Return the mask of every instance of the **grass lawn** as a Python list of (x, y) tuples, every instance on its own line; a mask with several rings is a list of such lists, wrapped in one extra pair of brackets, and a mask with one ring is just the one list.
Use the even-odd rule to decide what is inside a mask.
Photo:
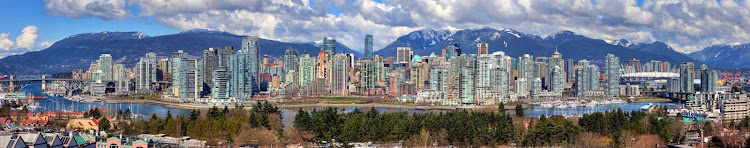
[(634, 97), (633, 102), (671, 102), (671, 100), (666, 98), (649, 97), (644, 97), (646, 98), (635, 98)]

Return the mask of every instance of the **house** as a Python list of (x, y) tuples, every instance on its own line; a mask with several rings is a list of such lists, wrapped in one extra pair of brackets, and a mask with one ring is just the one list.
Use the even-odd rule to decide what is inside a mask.
[(18, 133), (18, 136), (25, 140), (24, 141), (27, 147), (32, 148), (47, 148), (48, 146), (47, 142), (44, 137), (41, 133), (33, 132), (26, 132), (24, 133)]
[(99, 129), (98, 120), (91, 118), (78, 118), (76, 119), (71, 119), (66, 126), (66, 129), (77, 130), (97, 130)]
[(48, 121), (49, 120), (43, 119), (24, 119), (20, 126), (35, 127), (43, 127), (47, 125)]
[(45, 134), (44, 137), (45, 140), (48, 145), (48, 148), (64, 148), (63, 143), (59, 137), (61, 137), (57, 134)]
[(27, 147), (22, 137), (20, 136), (16, 136), (8, 134), (9, 135), (0, 135), (0, 147), (9, 148), (27, 148)]
[(112, 147), (121, 148), (147, 148), (149, 147), (147, 142), (139, 139), (135, 140), (131, 139), (128, 139), (124, 140), (117, 137), (110, 137), (105, 141), (97, 142), (96, 144), (96, 148), (114, 148)]

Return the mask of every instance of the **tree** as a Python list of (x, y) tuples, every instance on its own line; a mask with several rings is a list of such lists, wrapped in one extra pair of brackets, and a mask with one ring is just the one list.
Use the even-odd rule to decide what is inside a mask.
[(518, 104), (517, 104), (515, 109), (516, 113), (516, 116), (522, 117), (526, 115), (525, 114), (521, 103), (520, 103)]
[(106, 131), (110, 129), (110, 123), (108, 119), (106, 118), (102, 118), (100, 122), (99, 120), (99, 130), (104, 131)]
[(303, 131), (310, 130), (310, 126), (311, 118), (309, 113), (305, 111), (300, 108), (295, 116), (294, 125), (294, 127)]
[(129, 108), (128, 108), (124, 111), (123, 116), (124, 114), (123, 119), (128, 120), (131, 118), (131, 114), (132, 114)]
[(579, 135), (576, 141), (576, 146), (579, 147), (600, 148), (609, 147), (609, 143), (612, 142), (612, 139), (608, 137), (602, 135), (598, 133), (592, 132), (586, 132), (580, 135)]

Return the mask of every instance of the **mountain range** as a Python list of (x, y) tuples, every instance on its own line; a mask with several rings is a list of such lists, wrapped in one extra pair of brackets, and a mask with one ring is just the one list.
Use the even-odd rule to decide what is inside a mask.
[[(97, 60), (101, 54), (111, 54), (115, 61), (130, 67), (148, 52), (154, 52), (159, 56), (171, 56), (172, 51), (183, 50), (192, 56), (201, 56), (203, 50), (213, 47), (235, 46), (235, 51), (239, 50), (243, 36), (236, 35), (224, 32), (196, 29), (170, 35), (156, 36), (152, 37), (139, 32), (110, 32), (88, 33), (69, 36), (40, 51), (29, 52), (19, 55), (8, 56), (0, 60), (0, 74), (46, 74), (70, 71), (77, 68), (87, 69), (92, 61)], [(275, 57), (283, 55), (286, 49), (291, 48), (295, 49), (302, 53), (317, 55), (321, 48), (313, 44), (307, 43), (290, 43), (260, 38), (261, 55), (266, 54)], [(346, 53), (354, 53), (356, 57), (363, 55), (342, 44), (336, 43), (337, 52)]]
[[(719, 45), (708, 47), (701, 51), (685, 54), (676, 51), (669, 46), (661, 42), (645, 43), (633, 43), (624, 39), (610, 41), (590, 38), (570, 31), (562, 31), (543, 37), (537, 35), (524, 33), (510, 29), (503, 29), (499, 30), (491, 28), (452, 30), (438, 30), (427, 28), (409, 33), (400, 37), (380, 50), (375, 50), (375, 54), (386, 56), (396, 56), (396, 47), (410, 47), (415, 55), (428, 55), (432, 53), (440, 54), (448, 45), (459, 44), (463, 53), (476, 53), (476, 43), (489, 43), (489, 52), (502, 51), (507, 55), (517, 57), (527, 54), (535, 56), (549, 56), (555, 51), (559, 51), (564, 57), (576, 60), (587, 59), (596, 64), (603, 64), (604, 57), (609, 53), (617, 55), (623, 63), (635, 57), (644, 62), (652, 60), (666, 61), (675, 64), (682, 62), (696, 62), (696, 66), (704, 63), (712, 67), (727, 68), (745, 68), (750, 62), (750, 51), (750, 44), (734, 45)], [(130, 67), (148, 52), (155, 52), (159, 56), (170, 56), (173, 51), (182, 50), (191, 55), (201, 56), (203, 50), (213, 47), (235, 46), (235, 51), (239, 49), (243, 36), (220, 31), (201, 29), (194, 29), (175, 34), (158, 36), (151, 36), (138, 32), (107, 32), (78, 34), (70, 36), (55, 43), (46, 49), (7, 57), (0, 59), (0, 74), (46, 74), (71, 71), (76, 68), (88, 68), (89, 64), (98, 58), (100, 54), (110, 53), (117, 62)], [(261, 54), (273, 57), (282, 57), (286, 48), (293, 48), (301, 52), (317, 56), (320, 49), (320, 42), (284, 42), (260, 38)], [(353, 53), (357, 58), (363, 54), (343, 44), (337, 42), (336, 47), (340, 53)]]
[(375, 54), (387, 56), (395, 56), (396, 52), (396, 47), (411, 47), (414, 54), (421, 55), (428, 55), (432, 53), (440, 54), (447, 46), (458, 43), (461, 47), (463, 53), (476, 53), (476, 45), (479, 43), (489, 43), (489, 52), (502, 51), (507, 55), (514, 57), (518, 57), (524, 54), (529, 54), (535, 56), (549, 56), (556, 50), (562, 54), (564, 58), (570, 58), (576, 60), (587, 59), (599, 64), (603, 64), (603, 60), (607, 53), (611, 53), (617, 55), (622, 62), (635, 58), (645, 61), (658, 60), (670, 62), (675, 64), (681, 62), (700, 62), (693, 59), (672, 49), (672, 48), (661, 42), (633, 44), (626, 40), (622, 39), (615, 42), (608, 42), (604, 40), (588, 38), (570, 31), (561, 31), (543, 38), (539, 36), (531, 34), (527, 34), (510, 29), (497, 30), (492, 28), (472, 29), (467, 29), (455, 31), (435, 30), (429, 28), (412, 32), (404, 36), (400, 37), (395, 41), (382, 49), (375, 52)]
[(750, 68), (750, 42), (745, 44), (727, 45), (716, 45), (710, 46), (700, 51), (694, 52), (689, 54), (690, 57), (697, 60), (704, 61), (708, 65), (713, 67), (722, 68)]

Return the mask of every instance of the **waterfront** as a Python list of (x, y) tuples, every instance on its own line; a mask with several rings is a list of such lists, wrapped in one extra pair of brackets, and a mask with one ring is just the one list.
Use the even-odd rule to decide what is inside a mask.
[[(48, 96), (40, 91), (40, 85), (30, 85), (21, 90), (24, 91), (31, 91), (38, 96), (46, 96), (48, 99), (36, 101), (44, 108), (35, 111), (57, 111), (61, 110), (72, 111), (85, 111), (92, 107), (102, 107), (116, 110), (120, 109), (124, 110), (128, 108), (134, 113), (149, 116), (147, 115), (156, 114), (160, 116), (165, 116), (168, 110), (175, 115), (185, 115), (189, 113), (189, 109), (176, 108), (150, 104), (120, 103), (90, 102), (74, 102), (61, 97)], [(549, 116), (553, 115), (576, 116), (593, 112), (621, 109), (627, 111), (638, 110), (642, 106), (650, 104), (664, 106), (671, 108), (678, 106), (674, 103), (660, 102), (651, 103), (645, 102), (640, 102), (636, 103), (604, 104), (592, 107), (555, 108), (545, 108), (534, 106), (525, 110), (526, 116), (537, 117), (542, 115)], [(430, 109), (426, 110), (422, 109), (398, 108), (381, 107), (374, 107), (380, 112), (402, 112), (413, 113), (440, 112), (446, 110)], [(282, 108), (282, 116), (285, 120), (285, 123), (291, 123), (292, 119), (299, 108), (294, 107)], [(364, 111), (368, 111), (371, 107), (338, 107), (336, 108), (343, 109), (347, 112), (357, 109)], [(302, 107), (305, 110), (322, 109), (326, 107)]]

